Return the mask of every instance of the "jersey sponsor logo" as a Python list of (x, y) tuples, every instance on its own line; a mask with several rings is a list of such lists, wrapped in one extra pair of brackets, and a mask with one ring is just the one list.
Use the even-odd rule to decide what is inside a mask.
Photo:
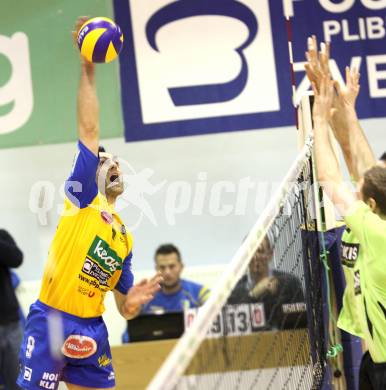
[(87, 336), (79, 335), (70, 335), (63, 344), (62, 349), (62, 353), (66, 356), (71, 358), (80, 359), (87, 358), (94, 354), (97, 349), (97, 345), (96, 341), (92, 338)]
[(25, 353), (26, 358), (30, 358), (32, 357), (32, 353), (35, 347), (35, 340), (33, 336), (28, 336), (26, 350), (26, 355)]
[(359, 249), (360, 245), (359, 244), (347, 243), (342, 241), (341, 248), (341, 254), (342, 264), (350, 268), (353, 268), (357, 259), (359, 255)]
[(32, 375), (32, 371), (34, 371), (30, 368), (25, 366), (24, 369), (24, 374), (23, 376), (24, 380), (31, 381)]
[(95, 261), (105, 270), (111, 273), (122, 269), (122, 263), (123, 261), (117, 254), (114, 250), (110, 248), (108, 244), (102, 239), (98, 236), (96, 236), (88, 252), (88, 257)]
[(111, 359), (105, 354), (104, 354), (99, 357), (98, 356), (98, 361), (99, 367), (105, 367), (109, 365), (110, 363), (111, 365)]
[(99, 283), (106, 286), (108, 283), (109, 278), (111, 277), (111, 274), (105, 271), (97, 264), (93, 261), (87, 258), (86, 258), (83, 265), (82, 270), (83, 272), (96, 279), (100, 282)]
[(91, 298), (95, 296), (95, 292), (90, 290), (90, 289), (82, 287), (83, 286), (78, 286), (78, 292), (83, 295), (87, 295), (90, 299)]
[[(103, 292), (105, 292), (109, 291), (109, 286), (104, 286), (99, 284), (99, 281), (94, 279), (90, 279), (80, 273), (78, 275), (79, 280), (86, 283), (90, 286)], [(94, 295), (90, 294), (88, 295), (91, 297)], [(82, 293), (79, 289), (77, 290)]]
[(57, 383), (59, 378), (59, 374), (55, 373), (44, 372), (40, 381), (39, 386), (45, 389), (54, 389), (57, 387), (55, 387)]
[(360, 271), (358, 270), (354, 272), (354, 294), (357, 295), (361, 294), (360, 277)]
[(99, 289), (99, 282), (96, 280), (90, 279), (86, 277), (81, 274), (78, 275), (78, 276), (81, 281), (85, 282), (91, 286), (91, 287), (95, 287), (95, 288)]
[(101, 217), (104, 222), (108, 224), (112, 224), (113, 222), (113, 216), (109, 213), (106, 211), (102, 211), (101, 213)]

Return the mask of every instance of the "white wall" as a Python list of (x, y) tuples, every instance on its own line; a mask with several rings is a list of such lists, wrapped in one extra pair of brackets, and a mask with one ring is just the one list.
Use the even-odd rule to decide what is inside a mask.
[[(125, 144), (122, 139), (110, 139), (103, 142), (106, 148), (120, 156), (138, 173), (147, 168), (152, 175), (149, 179), (153, 185), (165, 182), (162, 188), (154, 195), (143, 195), (153, 213), (155, 225), (145, 216), (140, 221), (141, 211), (135, 206), (126, 207), (121, 213), (126, 225), (134, 227), (134, 269), (139, 270), (152, 270), (154, 249), (161, 243), (173, 242), (180, 248), (186, 264), (190, 266), (227, 263), (237, 249), (241, 241), (257, 218), (261, 210), (256, 210), (255, 203), (257, 197), (260, 207), (268, 202), (270, 193), (257, 190), (258, 182), (261, 190), (261, 182), (280, 182), (297, 153), (296, 129), (292, 128), (273, 129), (160, 140)], [(0, 150), (0, 184), (1, 225), (12, 233), (25, 254), (25, 261), (18, 272), (24, 280), (40, 280), (49, 244), (54, 234), (62, 202), (58, 189), (70, 171), (76, 147), (74, 143)], [(49, 212), (47, 226), (41, 226), (37, 217), (29, 208), (29, 199), (32, 186), (39, 181), (50, 181), (55, 189), (54, 209)], [(255, 186), (247, 194), (246, 203), (239, 199), (239, 216), (235, 210), (238, 195), (242, 195), (242, 190), (221, 194), (221, 205), (231, 207), (229, 215), (219, 216), (209, 210), (214, 199), (213, 190), (219, 181), (226, 181), (236, 187), (249, 176)], [(377, 156), (386, 149), (386, 122), (383, 118), (363, 121), (363, 125)], [(206, 191), (197, 191), (198, 176), (201, 172), (206, 173)], [(181, 188), (181, 180), (186, 191), (186, 204), (181, 204), (181, 191), (174, 198), (172, 189)], [(203, 207), (193, 207), (193, 199), (198, 194), (205, 194)], [(123, 162), (124, 174), (130, 174), (130, 168)], [(171, 213), (175, 206), (181, 207), (181, 213)], [(134, 193), (130, 187), (126, 193)], [(176, 224), (170, 219), (174, 215)]]

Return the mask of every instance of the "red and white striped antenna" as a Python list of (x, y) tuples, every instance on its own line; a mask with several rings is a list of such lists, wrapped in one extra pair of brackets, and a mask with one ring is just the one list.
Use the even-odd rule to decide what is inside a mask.
[(292, 91), (292, 103), (294, 107), (295, 111), (295, 122), (297, 130), (299, 129), (298, 108), (296, 101), (296, 81), (294, 68), (293, 45), (293, 39), (292, 20), (293, 16), (294, 18), (293, 0), (283, 0), (283, 9), (286, 22), (287, 37), (288, 47), (290, 66), (290, 71)]

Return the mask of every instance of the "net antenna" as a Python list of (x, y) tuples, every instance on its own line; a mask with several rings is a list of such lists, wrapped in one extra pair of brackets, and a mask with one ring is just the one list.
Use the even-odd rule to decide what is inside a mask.
[(206, 303), (199, 311), (189, 330), (184, 333), (156, 375), (148, 386), (147, 390), (173, 389), (189, 365), (200, 344), (210, 329), (215, 318), (225, 303), (236, 284), (245, 273), (252, 257), (268, 233), (277, 215), (281, 213), (288, 195), (296, 186), (304, 168), (308, 162), (312, 152), (313, 141), (311, 137), (306, 140), (302, 149), (273, 197), (228, 265)]

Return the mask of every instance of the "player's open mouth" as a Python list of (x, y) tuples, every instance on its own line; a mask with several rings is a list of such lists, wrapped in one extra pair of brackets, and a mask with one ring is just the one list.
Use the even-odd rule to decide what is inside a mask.
[(110, 181), (111, 183), (118, 179), (120, 177), (117, 175), (111, 175), (110, 177)]

